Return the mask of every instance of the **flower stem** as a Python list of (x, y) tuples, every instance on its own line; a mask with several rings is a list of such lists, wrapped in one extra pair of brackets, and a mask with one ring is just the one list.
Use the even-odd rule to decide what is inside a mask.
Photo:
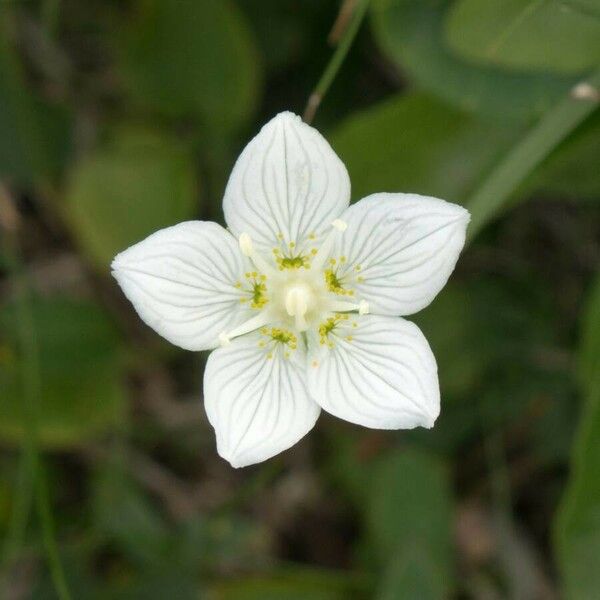
[(600, 96), (600, 69), (587, 79), (572, 88), (569, 94), (548, 111), (541, 118), (508, 153), (496, 166), (482, 184), (466, 202), (466, 206), (471, 211), (472, 219), (467, 233), (470, 240), (501, 210), (508, 204), (517, 189), (543, 160), (579, 125), (597, 108)]
[[(15, 323), (22, 356), (20, 361), (21, 373), (21, 386), (23, 397), (23, 425), (24, 429), (23, 458), (23, 467), (29, 469), (35, 496), (35, 504), (42, 531), (42, 537), (50, 572), (58, 598), (62, 600), (70, 600), (70, 595), (58, 553), (53, 520), (49, 501), (47, 484), (38, 445), (38, 413), (41, 394), (41, 387), (38, 343), (29, 289), (23, 273), (16, 232), (18, 224), (17, 211), (4, 209), (13, 205), (7, 189), (0, 188), (0, 238), (3, 242), (2, 248), (6, 260), (8, 272), (12, 275), (16, 293), (16, 306)], [(12, 533), (14, 537), (9, 541), (7, 561), (12, 561), (18, 551), (26, 524), (29, 503), (27, 478), (20, 477), (15, 508), (17, 512), (13, 514)]]
[(313, 120), (317, 110), (341, 66), (350, 48), (365, 15), (369, 4), (369, 0), (359, 0), (355, 8), (351, 19), (335, 51), (316, 86), (310, 96), (307, 103), (303, 116), (304, 121), (310, 124)]

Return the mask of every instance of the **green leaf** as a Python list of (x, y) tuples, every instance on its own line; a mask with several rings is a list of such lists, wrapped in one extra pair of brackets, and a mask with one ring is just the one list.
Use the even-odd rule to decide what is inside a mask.
[(391, 555), (388, 565), (383, 574), (376, 600), (412, 600), (416, 598), (420, 600), (439, 600), (448, 596), (446, 574), (439, 570), (438, 566), (432, 556), (430, 549), (422, 547), (418, 541), (411, 546), (396, 551)]
[(46, 158), (33, 98), (24, 83), (18, 59), (11, 45), (11, 21), (8, 7), (0, 5), (0, 173), (0, 177), (19, 183), (31, 183), (38, 172), (44, 168)]
[(162, 517), (132, 481), (127, 478), (119, 461), (113, 457), (104, 463), (94, 482), (93, 509), (95, 530), (105, 536), (127, 556), (139, 564), (157, 567), (157, 563), (163, 562), (166, 557), (170, 531)]
[(594, 597), (600, 588), (600, 575), (597, 558), (600, 554), (600, 277), (597, 277), (590, 294), (582, 322), (581, 349), (579, 361), (580, 387), (585, 400), (571, 463), (571, 474), (555, 524), (555, 548), (558, 562), (562, 575), (565, 598), (569, 600), (584, 600)]
[[(32, 306), (34, 333), (39, 352), (40, 386), (41, 393), (37, 410), (37, 429), (40, 442), (48, 447), (67, 447), (88, 441), (91, 436), (116, 428), (123, 413), (125, 400), (121, 374), (119, 339), (115, 330), (105, 313), (94, 303), (55, 298), (35, 301)], [(4, 441), (15, 442), (21, 440), (26, 430), (24, 426), (23, 394), (20, 375), (20, 352), (16, 327), (15, 304), (3, 306), (0, 312), (0, 393), (0, 435)]]
[[(595, 110), (597, 103), (588, 99), (581, 99), (577, 94), (569, 93), (564, 96), (554, 107), (546, 112), (497, 163), (478, 188), (465, 203), (472, 216), (467, 235), (467, 243), (474, 238), (487, 223), (510, 205), (523, 198), (523, 191), (537, 169), (568, 136), (584, 123)], [(600, 68), (588, 76), (585, 85), (594, 90), (600, 86)]]
[(417, 84), (465, 110), (496, 117), (523, 119), (541, 114), (574, 84), (575, 80), (569, 77), (542, 73), (527, 74), (511, 72), (498, 67), (477, 65), (458, 56), (446, 45), (444, 37), (444, 20), (448, 9), (452, 4), (452, 0), (375, 0), (373, 7), (373, 22), (375, 36), (384, 52)]
[(231, 0), (198, 0), (182, 2), (178, 0), (138, 0), (135, 14), (126, 30), (121, 49), (122, 67), (126, 87), (133, 98), (141, 105), (161, 112), (169, 117), (196, 116), (206, 125), (216, 130), (237, 128), (256, 108), (261, 75), (257, 50), (253, 35), (237, 6)]
[(288, 600), (341, 600), (354, 597), (350, 592), (363, 587), (362, 583), (354, 573), (348, 573), (298, 567), (279, 570), (273, 574), (235, 579), (217, 583), (213, 587), (208, 597), (212, 600), (280, 600), (284, 598)]
[(397, 96), (349, 118), (334, 131), (331, 137), (332, 144), (346, 165), (350, 174), (354, 200), (381, 191), (413, 192), (441, 197), (461, 203), (512, 140), (515, 134), (511, 128), (499, 127), (483, 122), (426, 95), (415, 93)]
[(439, 599), (447, 595), (452, 577), (451, 521), (452, 497), (447, 473), (443, 464), (433, 456), (413, 450), (396, 450), (383, 457), (375, 467), (369, 490), (366, 513), (368, 535), (370, 543), (381, 564), (386, 565), (377, 598), (400, 600), (406, 598)]
[(446, 28), (447, 40), (452, 49), (467, 60), (512, 69), (554, 71), (564, 73), (576, 73), (595, 66), (600, 62), (600, 2), (591, 3), (599, 14), (594, 15), (585, 10), (580, 10), (577, 1), (561, 0), (460, 0), (452, 6), (447, 18)]
[(600, 112), (596, 112), (555, 151), (539, 168), (532, 179), (532, 188), (536, 189), (545, 194), (558, 195), (571, 199), (584, 200), (600, 200), (600, 171), (598, 167), (598, 156), (600, 156)]
[(197, 182), (190, 154), (176, 139), (153, 132), (136, 130), (123, 130), (117, 133), (115, 139), (78, 164), (72, 172), (65, 200), (65, 214), (82, 249), (98, 267), (106, 270), (115, 254), (159, 229), (193, 217), (196, 209)]

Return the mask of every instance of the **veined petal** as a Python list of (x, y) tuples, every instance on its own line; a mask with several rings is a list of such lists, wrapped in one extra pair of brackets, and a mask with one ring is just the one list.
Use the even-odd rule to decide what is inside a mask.
[(454, 268), (464, 244), (466, 229), (470, 216), (467, 210), (458, 205), (434, 198), (411, 194), (380, 193), (368, 196), (347, 209), (341, 218), (348, 223), (347, 231), (337, 238), (333, 253), (336, 279), (345, 290), (353, 290), (354, 295), (368, 301), (371, 313), (387, 315), (410, 315), (427, 306), (444, 286)]
[(345, 167), (321, 134), (292, 113), (284, 112), (269, 121), (245, 148), (234, 166), (225, 193), (223, 205), (226, 222), (235, 236), (248, 233), (261, 253), (272, 258), (274, 248), (283, 256), (299, 260), (320, 242), (331, 224), (348, 206), (350, 195), (350, 181)]
[(437, 368), (434, 356), (424, 336), (416, 325), (401, 318), (375, 316), (341, 315), (337, 314), (325, 321), (318, 332), (312, 332), (309, 341), (308, 366), (308, 381), (310, 394), (324, 410), (347, 421), (376, 429), (406, 429), (422, 426), (430, 428), (439, 414), (440, 402)]
[(205, 369), (204, 382), (205, 406), (208, 418), (216, 433), (218, 453), (234, 467), (242, 467), (263, 461), (289, 448), (302, 438), (314, 425), (320, 412), (318, 405), (309, 397), (306, 386), (306, 352), (301, 336), (281, 328), (268, 327), (233, 340), (230, 345), (216, 350), (210, 355)]
[(140, 316), (148, 325), (172, 343), (189, 350), (203, 350), (217, 347), (219, 334), (247, 320), (257, 312), (250, 308), (252, 290), (245, 288), (252, 285), (244, 276), (253, 268), (250, 262), (240, 251), (237, 242), (230, 233), (215, 223), (192, 220), (159, 231), (119, 254), (112, 263), (112, 273)]

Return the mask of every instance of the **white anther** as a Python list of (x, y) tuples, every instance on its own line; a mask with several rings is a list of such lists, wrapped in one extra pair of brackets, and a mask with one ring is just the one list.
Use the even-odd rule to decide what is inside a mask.
[(244, 255), (250, 257), (253, 252), (253, 243), (248, 233), (242, 233), (239, 237), (239, 245), (241, 250)]
[(366, 300), (361, 300), (359, 303), (359, 307), (358, 307), (360, 316), (361, 315), (365, 315), (369, 313), (369, 304)]
[(277, 274), (275, 270), (255, 249), (251, 238), (248, 233), (244, 232), (239, 236), (238, 241), (241, 252), (246, 256), (249, 257), (260, 272), (268, 277), (272, 277)]
[(219, 341), (221, 346), (224, 347), (230, 345), (231, 341), (230, 337), (224, 332), (222, 332), (219, 336)]
[(347, 229), (347, 223), (339, 219), (336, 219), (331, 223), (332, 229), (323, 242), (317, 253), (311, 262), (311, 270), (318, 270), (322, 268), (330, 256), (337, 235)]

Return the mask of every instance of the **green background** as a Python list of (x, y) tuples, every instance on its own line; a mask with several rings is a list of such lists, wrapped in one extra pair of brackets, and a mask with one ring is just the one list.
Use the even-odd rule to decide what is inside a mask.
[(600, 0), (372, 0), (359, 32), (314, 120), (349, 169), (353, 201), (378, 190), (431, 194), (469, 207), (475, 224), (454, 276), (436, 300), (414, 318), (428, 337), (439, 364), (443, 412), (432, 431), (371, 431), (323, 416), (311, 434), (292, 449), (263, 464), (236, 471), (218, 457), (200, 397), (205, 356), (173, 348), (143, 325), (109, 275), (112, 256), (155, 230), (190, 218), (222, 221), (221, 198), (234, 159), (262, 124), (282, 109), (301, 113), (360, 0), (1, 0), (0, 17), (0, 597), (46, 599), (69, 596), (79, 599), (359, 600), (432, 599), (594, 599), (600, 594), (600, 123), (598, 89), (580, 83), (600, 80)]

